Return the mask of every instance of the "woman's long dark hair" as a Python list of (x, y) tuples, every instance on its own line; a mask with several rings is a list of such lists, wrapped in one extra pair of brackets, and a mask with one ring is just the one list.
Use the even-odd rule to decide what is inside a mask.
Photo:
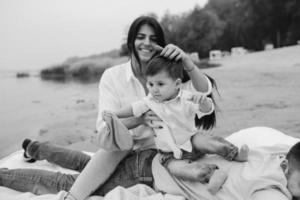
[[(214, 104), (214, 110), (210, 115), (206, 115), (200, 118), (200, 120), (196, 115), (195, 118), (195, 124), (198, 129), (208, 130), (213, 128), (216, 124), (216, 109), (218, 108), (214, 98), (213, 91), (216, 90), (214, 91), (218, 92), (216, 81), (211, 77), (206, 74), (207, 79), (208, 78), (212, 85), (212, 92), (208, 95), (207, 96), (211, 98)], [(186, 71), (185, 70), (183, 74), (183, 78), (182, 82), (186, 82), (186, 81), (190, 80), (190, 79)]]
[[(134, 20), (129, 29), (128, 35), (127, 38), (127, 45), (130, 55), (134, 55), (136, 59), (140, 66), (140, 61), (137, 53), (135, 47), (134, 43), (139, 30), (140, 30), (141, 26), (146, 24), (153, 28), (155, 34), (157, 39), (157, 44), (161, 46), (161, 47), (165, 47), (165, 39), (163, 30), (160, 24), (155, 18), (147, 16), (141, 16)], [(202, 118), (198, 119), (197, 115), (195, 118), (195, 124), (197, 128), (206, 130), (210, 129), (214, 127), (216, 123), (216, 117), (215, 110), (209, 115), (203, 116)], [(217, 86), (215, 80), (207, 75), (206, 75), (212, 84), (213, 88), (217, 90)], [(184, 82), (190, 80), (190, 79), (188, 75), (184, 70), (183, 74), (184, 76), (182, 80)], [(207, 96), (212, 99), (216, 109), (216, 107), (217, 107), (212, 93)]]
[(140, 61), (134, 45), (135, 40), (139, 30), (140, 30), (141, 26), (146, 24), (152, 27), (157, 39), (157, 44), (164, 48), (165, 44), (165, 39), (163, 30), (161, 26), (157, 20), (155, 18), (147, 16), (141, 16), (134, 20), (129, 29), (127, 40), (127, 45), (130, 55), (134, 55), (138, 63), (140, 64)]

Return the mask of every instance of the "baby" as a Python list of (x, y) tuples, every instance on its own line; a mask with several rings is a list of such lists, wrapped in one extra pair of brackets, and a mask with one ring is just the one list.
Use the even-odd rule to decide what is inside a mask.
[(181, 89), (182, 84), (183, 68), (178, 62), (171, 61), (163, 57), (155, 57), (149, 64), (146, 70), (147, 86), (149, 92), (148, 96), (141, 100), (136, 102), (129, 106), (115, 112), (118, 117), (122, 118), (135, 116), (138, 117), (151, 109), (162, 121), (160, 122), (156, 121), (152, 122), (157, 124), (155, 127), (160, 127), (154, 129), (156, 146), (163, 152), (173, 152), (174, 157), (177, 159), (182, 159), (182, 150), (188, 152), (192, 152), (192, 145), (190, 139), (197, 131), (194, 119), (196, 115), (199, 119), (214, 112), (214, 105), (211, 99), (201, 93), (196, 91), (192, 92)]
[[(130, 117), (134, 116), (139, 117), (151, 109), (162, 121), (156, 121), (152, 123), (157, 123), (154, 129), (155, 138), (155, 143), (159, 151), (162, 155), (161, 162), (169, 171), (174, 171), (170, 167), (176, 167), (176, 165), (168, 165), (175, 159), (191, 159), (194, 149), (191, 140), (198, 130), (200, 119), (205, 116), (215, 113), (213, 100), (204, 94), (193, 89), (187, 90), (182, 89), (183, 67), (180, 62), (172, 61), (161, 56), (157, 56), (150, 61), (145, 72), (149, 94), (145, 98), (115, 112), (116, 116), (120, 118)], [(239, 150), (235, 147), (227, 142), (223, 145), (229, 145), (229, 153), (220, 153), (218, 149), (215, 152), (209, 151), (211, 153), (217, 153), (224, 156), (230, 160), (246, 161), (248, 154), (248, 148), (244, 147)], [(224, 183), (226, 176), (220, 174), (217, 179), (212, 178), (215, 186), (217, 181), (219, 185)], [(208, 171), (209, 174), (208, 179), (212, 175), (216, 168)], [(218, 144), (224, 142), (219, 138), (215, 137)], [(213, 193), (216, 192), (214, 188)], [(204, 147), (200, 149), (206, 149)]]

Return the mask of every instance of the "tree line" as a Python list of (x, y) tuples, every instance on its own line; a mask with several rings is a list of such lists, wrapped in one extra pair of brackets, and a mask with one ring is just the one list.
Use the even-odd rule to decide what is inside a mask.
[[(296, 44), (300, 37), (300, 0), (209, 0), (207, 4), (203, 7), (195, 6), (193, 10), (179, 15), (167, 13), (160, 20), (165, 32), (167, 43), (172, 43), (176, 44), (184, 50), (188, 52), (198, 52), (200, 57), (207, 57), (210, 50), (214, 49), (227, 50), (229, 51), (232, 47), (241, 46), (253, 51), (263, 50), (266, 44), (272, 43), (275, 47), (279, 47)], [(124, 43), (121, 47), (121, 55), (126, 55), (128, 52)]]

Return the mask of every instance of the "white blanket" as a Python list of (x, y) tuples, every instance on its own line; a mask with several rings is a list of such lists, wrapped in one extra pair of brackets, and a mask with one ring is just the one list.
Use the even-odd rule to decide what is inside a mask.
[[(286, 150), (291, 146), (297, 142), (300, 138), (296, 138), (286, 135), (281, 132), (271, 128), (261, 127), (255, 127), (242, 130), (232, 134), (227, 139), (236, 145), (239, 146), (243, 144), (248, 144), (250, 148), (278, 146), (283, 146), (282, 150)], [(150, 188), (146, 186), (140, 184), (130, 188), (126, 189), (121, 187), (116, 188), (110, 192), (104, 197), (94, 196), (89, 198), (89, 200), (102, 200), (100, 199), (109, 200), (149, 200), (153, 199), (170, 200), (181, 200), (182, 198), (178, 196), (168, 195), (162, 195), (161, 193), (157, 193)], [(0, 168), (4, 167), (9, 168), (34, 168), (45, 169), (55, 171), (59, 171), (69, 173), (76, 173), (75, 171), (64, 169), (58, 166), (51, 164), (46, 161), (39, 161), (33, 164), (26, 163), (22, 159), (23, 151), (18, 151), (0, 160)], [(4, 187), (0, 187), (0, 200), (59, 200), (64, 193), (63, 191), (55, 195), (53, 194), (43, 195), (37, 196), (29, 192), (23, 193), (9, 189)]]

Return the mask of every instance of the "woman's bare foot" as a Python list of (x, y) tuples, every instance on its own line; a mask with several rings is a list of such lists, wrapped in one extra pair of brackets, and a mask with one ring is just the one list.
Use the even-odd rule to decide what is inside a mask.
[(237, 155), (234, 159), (235, 161), (239, 161), (243, 162), (248, 160), (249, 149), (248, 145), (244, 145), (246, 144), (242, 145), (240, 149), (239, 150), (238, 154)]

